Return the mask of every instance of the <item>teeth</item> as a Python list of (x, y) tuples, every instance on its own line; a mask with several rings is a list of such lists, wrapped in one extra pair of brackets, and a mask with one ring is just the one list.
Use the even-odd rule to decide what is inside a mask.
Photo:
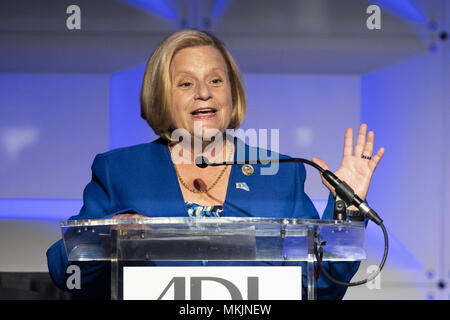
[(196, 114), (211, 113), (211, 112), (214, 113), (216, 112), (215, 109), (209, 108), (207, 109), (197, 110), (192, 112), (192, 114)]

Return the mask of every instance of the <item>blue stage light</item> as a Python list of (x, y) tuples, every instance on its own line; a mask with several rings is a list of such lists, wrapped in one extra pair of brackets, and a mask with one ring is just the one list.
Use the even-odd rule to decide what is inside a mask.
[(178, 13), (164, 0), (121, 0), (123, 1), (155, 15), (164, 19), (173, 20), (178, 20)]
[(424, 14), (409, 0), (371, 0), (369, 4), (375, 4), (395, 15), (404, 19), (417, 22), (423, 22), (427, 20)]
[(14, 199), (0, 199), (0, 220), (37, 220), (60, 221), (69, 219), (70, 217), (78, 214), (83, 204), (82, 199), (46, 199), (16, 198)]
[(214, 3), (214, 4), (211, 11), (211, 18), (216, 20), (217, 19), (221, 18), (224, 13), (229, 6), (232, 1), (233, 0), (216, 0)]

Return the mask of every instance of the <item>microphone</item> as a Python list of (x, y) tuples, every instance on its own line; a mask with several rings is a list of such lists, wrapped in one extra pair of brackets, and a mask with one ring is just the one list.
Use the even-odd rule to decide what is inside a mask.
[(361, 212), (378, 225), (381, 225), (383, 221), (374, 210), (369, 207), (366, 201), (363, 201), (345, 181), (341, 181), (338, 177), (328, 170), (324, 170), (322, 175), (335, 189), (336, 194), (344, 200), (347, 204), (351, 204), (356, 206), (359, 210)]
[(203, 169), (204, 168), (209, 167), (207, 166), (211, 164), (210, 163), (209, 161), (206, 157), (200, 156), (196, 158), (195, 161), (194, 161), (197, 166), (198, 167)]
[(200, 156), (195, 159), (195, 164), (200, 168), (205, 168), (209, 166), (237, 165), (242, 164), (261, 164), (266, 165), (270, 163), (298, 162), (305, 163), (314, 167), (322, 173), (324, 172), (324, 169), (319, 166), (315, 163), (309, 160), (301, 158), (274, 159), (260, 160), (242, 160), (225, 162), (211, 163), (206, 157)]
[(320, 270), (332, 283), (343, 286), (355, 286), (367, 283), (368, 281), (376, 278), (384, 266), (388, 252), (388, 235), (383, 223), (383, 221), (373, 209), (371, 209), (367, 202), (363, 201), (345, 181), (341, 181), (338, 177), (328, 170), (325, 170), (320, 166), (309, 160), (301, 158), (294, 158), (270, 160), (250, 160), (226, 162), (214, 163), (210, 163), (208, 159), (204, 157), (197, 157), (195, 163), (200, 168), (205, 168), (209, 166), (234, 165), (239, 164), (266, 164), (280, 162), (300, 162), (305, 163), (314, 167), (319, 171), (324, 179), (334, 187), (337, 196), (339, 196), (346, 205), (354, 205), (366, 216), (382, 228), (385, 244), (383, 257), (377, 271), (373, 276), (357, 282), (345, 282), (337, 280), (330, 275), (323, 266), (322, 262), (323, 258), (323, 249), (322, 244), (318, 247), (316, 242), (314, 249), (314, 254), (317, 260)]
[(262, 160), (249, 160), (225, 162), (211, 163), (206, 157), (200, 156), (195, 159), (196, 165), (200, 168), (205, 168), (209, 166), (235, 165), (242, 164), (262, 164), (290, 162), (298, 162), (305, 163), (318, 169), (325, 180), (331, 184), (335, 189), (336, 194), (345, 201), (347, 205), (354, 205), (366, 216), (378, 225), (381, 225), (383, 221), (373, 209), (368, 205), (366, 201), (363, 201), (345, 181), (341, 181), (338, 177), (328, 170), (325, 170), (315, 163), (309, 160), (301, 158), (274, 159)]

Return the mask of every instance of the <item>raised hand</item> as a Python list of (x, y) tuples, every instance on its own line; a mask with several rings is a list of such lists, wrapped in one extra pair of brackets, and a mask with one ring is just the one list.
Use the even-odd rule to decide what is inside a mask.
[[(367, 124), (362, 124), (359, 129), (356, 145), (354, 148), (353, 143), (353, 129), (348, 127), (345, 133), (345, 137), (342, 163), (338, 169), (334, 174), (340, 179), (346, 182), (355, 192), (364, 201), (368, 192), (372, 176), (376, 168), (384, 153), (385, 149), (381, 147), (373, 157), (374, 139), (374, 131), (367, 132)], [(324, 160), (315, 157), (311, 160), (325, 169), (328, 170), (328, 167)], [(322, 180), (327, 187), (335, 196), (334, 188), (323, 179)]]

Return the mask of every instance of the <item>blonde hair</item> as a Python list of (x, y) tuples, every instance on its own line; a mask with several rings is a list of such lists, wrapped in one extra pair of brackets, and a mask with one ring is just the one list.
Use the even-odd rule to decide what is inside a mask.
[(140, 97), (141, 107), (141, 117), (146, 120), (150, 127), (154, 130), (155, 134), (170, 140), (170, 136), (173, 130), (172, 125), (171, 102), (171, 87), (170, 66), (173, 58), (177, 52), (185, 48), (200, 46), (211, 46), (219, 50), (226, 63), (230, 83), (233, 107), (231, 119), (228, 129), (234, 129), (239, 127), (243, 121), (246, 113), (246, 101), (244, 88), (239, 69), (233, 58), (222, 42), (214, 36), (206, 32), (196, 30), (188, 29), (176, 32), (171, 35), (161, 42), (150, 57), (147, 64), (142, 84)]

